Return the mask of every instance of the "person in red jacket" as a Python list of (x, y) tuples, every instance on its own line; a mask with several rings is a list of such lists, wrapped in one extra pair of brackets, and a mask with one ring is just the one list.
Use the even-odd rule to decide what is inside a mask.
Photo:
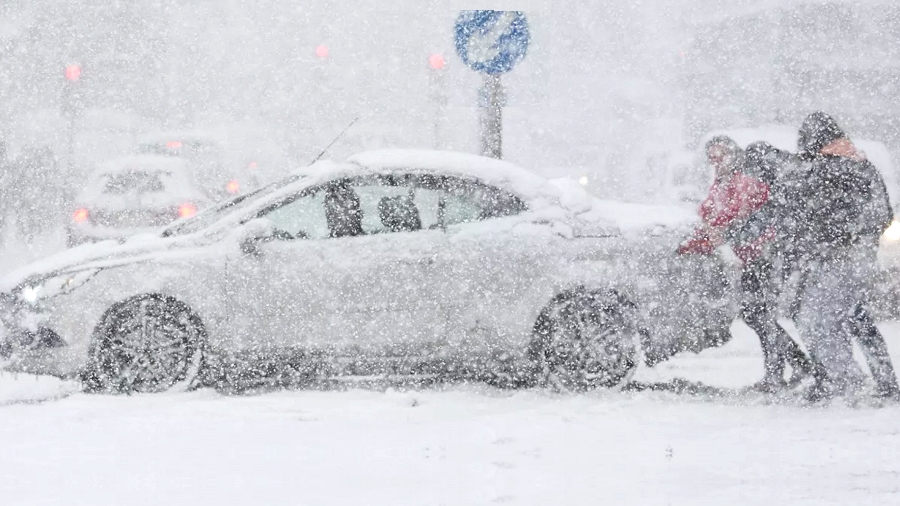
[(779, 162), (777, 149), (763, 143), (754, 143), (745, 153), (730, 137), (718, 136), (711, 139), (706, 145), (707, 160), (715, 172), (715, 180), (698, 211), (702, 221), (692, 236), (677, 249), (678, 254), (712, 254), (717, 247), (728, 243), (741, 262), (741, 318), (759, 336), (764, 357), (764, 378), (753, 387), (762, 391), (773, 392), (786, 387), (785, 366), (790, 364), (796, 377), (811, 373), (812, 363), (801, 349), (776, 321), (777, 290), (769, 248), (777, 236), (774, 222), (766, 209), (770, 199), (770, 190)]

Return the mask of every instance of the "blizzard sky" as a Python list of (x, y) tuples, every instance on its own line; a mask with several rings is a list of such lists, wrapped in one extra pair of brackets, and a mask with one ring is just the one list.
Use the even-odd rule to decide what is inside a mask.
[[(50, 0), (7, 0), (0, 8), (0, 61), (0, 98), (0, 129), (10, 141), (12, 151), (29, 143), (62, 144), (65, 124), (59, 113), (62, 69), (66, 63), (81, 62), (92, 103), (80, 121), (76, 158), (85, 166), (128, 149), (136, 131), (189, 128), (215, 132), (226, 140), (237, 156), (258, 156), (281, 168), (306, 163), (355, 116), (362, 119), (331, 152), (338, 159), (363, 149), (389, 147), (438, 147), (474, 152), (478, 150), (475, 102), (481, 77), (463, 65), (453, 50), (453, 24), (460, 9), (473, 6), (461, 1), (420, 2), (405, 0), (389, 4), (260, 0), (156, 0), (136, 3)], [(679, 79), (684, 52), (699, 24), (776, 6), (827, 3), (822, 1), (604, 0), (585, 2), (570, 0), (532, 0), (523, 2), (487, 2), (479, 8), (523, 9), (529, 18), (533, 41), (527, 58), (504, 79), (508, 95), (504, 152), (507, 159), (552, 175), (600, 174), (609, 185), (633, 190), (658, 177), (649, 165), (669, 163), (669, 153), (690, 142), (684, 130), (684, 104)], [(440, 73), (427, 68), (427, 56), (442, 53), (448, 64)], [(318, 59), (315, 47), (327, 44), (330, 56)], [(23, 53), (21, 40), (32, 40)], [(837, 2), (858, 5), (878, 2)]]

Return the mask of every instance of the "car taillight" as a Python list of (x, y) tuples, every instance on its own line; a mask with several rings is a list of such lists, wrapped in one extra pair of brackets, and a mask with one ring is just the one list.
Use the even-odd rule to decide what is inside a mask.
[(231, 194), (236, 194), (239, 192), (240, 186), (237, 180), (230, 180), (226, 185), (226, 191)]
[(184, 204), (178, 207), (178, 216), (184, 218), (188, 218), (194, 216), (197, 212), (196, 207), (192, 204)]
[(75, 210), (72, 218), (75, 223), (81, 223), (87, 221), (89, 217), (89, 211), (85, 208), (80, 208)]

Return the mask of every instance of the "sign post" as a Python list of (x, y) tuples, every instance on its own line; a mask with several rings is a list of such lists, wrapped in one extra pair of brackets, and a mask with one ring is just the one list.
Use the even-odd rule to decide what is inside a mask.
[(505, 104), (505, 93), (500, 76), (509, 71), (525, 56), (530, 39), (530, 34), (524, 13), (517, 11), (502, 11), (479, 10), (461, 12), (455, 27), (455, 43), (457, 52), (464, 63), (477, 72), (483, 75), (484, 84), (479, 94), (479, 118), (482, 155), (502, 159), (502, 108)]

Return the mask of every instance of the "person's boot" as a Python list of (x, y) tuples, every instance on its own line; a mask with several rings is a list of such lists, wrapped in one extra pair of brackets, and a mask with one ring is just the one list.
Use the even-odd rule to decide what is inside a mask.
[(792, 369), (791, 381), (796, 380), (797, 384), (801, 379), (814, 375), (815, 366), (813, 362), (794, 340), (788, 336), (787, 340), (783, 343), (785, 359)]
[(895, 381), (894, 383), (883, 383), (876, 385), (874, 396), (877, 398), (888, 401), (896, 402), (900, 402), (900, 388)]
[(781, 345), (778, 341), (779, 336), (774, 332), (767, 328), (768, 332), (758, 332), (760, 339), (764, 362), (764, 377), (759, 381), (751, 385), (750, 389), (756, 391), (771, 394), (776, 393), (785, 389), (788, 383), (784, 380), (785, 362)]
[(822, 381), (817, 379), (817, 381), (808, 389), (806, 391), (804, 396), (806, 401), (811, 404), (822, 404), (830, 402), (834, 396), (834, 390), (832, 385), (827, 381)]
[(876, 385), (874, 396), (878, 398), (887, 400), (900, 401), (900, 387), (887, 347), (886, 341), (863, 305), (859, 304), (856, 310), (854, 326), (852, 331), (856, 338)]
[(818, 361), (812, 360), (813, 367), (811, 376), (816, 380), (804, 393), (804, 398), (807, 403), (812, 404), (822, 404), (830, 402), (835, 397), (835, 389), (824, 368)]

